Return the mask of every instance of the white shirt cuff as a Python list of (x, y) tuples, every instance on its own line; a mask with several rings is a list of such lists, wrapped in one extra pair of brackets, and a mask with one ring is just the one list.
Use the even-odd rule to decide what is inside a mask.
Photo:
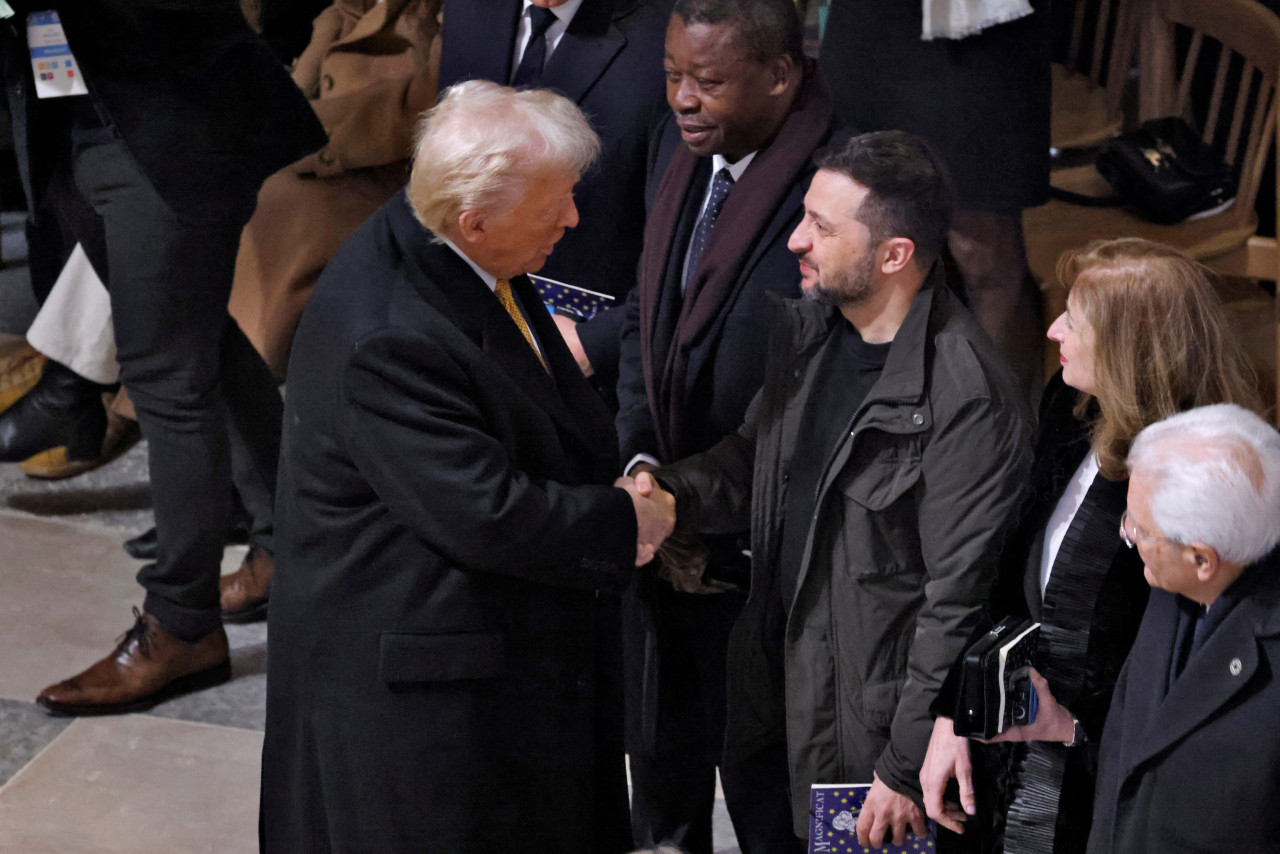
[(659, 460), (650, 455), (641, 453), (635, 455), (624, 467), (624, 476), (629, 476), (633, 468), (640, 462), (646, 462), (656, 467), (660, 466)]

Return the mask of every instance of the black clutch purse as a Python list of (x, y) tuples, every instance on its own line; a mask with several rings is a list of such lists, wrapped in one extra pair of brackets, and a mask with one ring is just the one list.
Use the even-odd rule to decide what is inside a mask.
[(972, 644), (963, 654), (961, 678), (953, 717), (955, 735), (964, 737), (989, 739), (1010, 727), (1024, 725), (1035, 721), (1037, 696), (1027, 673), (1032, 664), (1040, 624), (1027, 619), (1011, 617), (1001, 621), (990, 631)]
[(1143, 218), (1160, 224), (1171, 225), (1193, 215), (1222, 205), (1235, 195), (1236, 179), (1233, 170), (1209, 147), (1186, 121), (1177, 117), (1166, 117), (1147, 121), (1132, 131), (1120, 135), (1108, 144), (1096, 161), (1096, 169), (1115, 189), (1123, 204)]

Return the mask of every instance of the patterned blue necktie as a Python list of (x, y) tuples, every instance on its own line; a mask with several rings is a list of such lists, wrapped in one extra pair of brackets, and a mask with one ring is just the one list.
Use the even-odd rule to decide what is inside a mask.
[(549, 9), (534, 5), (529, 8), (531, 31), (518, 67), (511, 81), (512, 87), (519, 88), (537, 84), (540, 80), (546, 59), (547, 47), (545, 35), (547, 31), (557, 19), (555, 14)]
[(719, 213), (734, 183), (734, 180), (727, 167), (719, 170), (714, 177), (707, 205), (695, 227), (692, 241), (688, 249), (681, 288), (683, 293), (687, 291), (688, 286), (697, 270), (698, 264), (707, 244)]

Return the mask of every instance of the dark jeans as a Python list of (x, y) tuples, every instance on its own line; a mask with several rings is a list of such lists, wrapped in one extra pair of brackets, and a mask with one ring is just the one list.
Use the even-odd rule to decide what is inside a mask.
[(269, 547), (283, 404), (267, 367), (226, 311), (240, 232), (252, 209), (252, 200), (214, 223), (184, 221), (159, 197), (118, 140), (97, 139), (75, 143), (70, 156), (75, 185), (104, 223), (114, 330), (122, 380), (134, 404), (148, 446), (159, 550), (156, 562), (143, 567), (137, 578), (147, 592), (144, 606), (171, 634), (193, 641), (220, 626), (218, 581), (224, 538), (230, 518), (233, 456), (241, 495), (256, 521), (256, 543)]

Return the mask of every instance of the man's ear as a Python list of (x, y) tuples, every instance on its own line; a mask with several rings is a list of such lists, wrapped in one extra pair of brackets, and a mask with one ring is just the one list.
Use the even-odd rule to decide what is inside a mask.
[(771, 78), (770, 96), (779, 96), (785, 92), (796, 71), (796, 63), (790, 55), (784, 54), (775, 58), (770, 64)]
[(914, 242), (908, 238), (902, 237), (894, 237), (882, 242), (877, 251), (883, 253), (881, 264), (881, 272), (887, 275), (899, 272), (905, 268), (914, 258)]
[(1197, 542), (1184, 546), (1182, 557), (1189, 567), (1195, 574), (1198, 581), (1204, 585), (1215, 580), (1222, 566), (1222, 561), (1216, 550), (1207, 544)]
[(472, 245), (483, 243), (487, 234), (488, 224), (487, 217), (484, 211), (480, 209), (467, 209), (459, 213), (457, 218), (458, 228), (458, 234), (463, 244)]

